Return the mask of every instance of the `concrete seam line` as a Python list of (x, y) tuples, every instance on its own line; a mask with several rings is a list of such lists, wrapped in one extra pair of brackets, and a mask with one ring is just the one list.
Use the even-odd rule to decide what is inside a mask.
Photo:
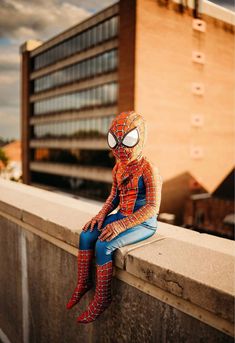
[(0, 329), (0, 340), (4, 343), (11, 343), (11, 342), (4, 332), (3, 333), (2, 329)]
[(29, 341), (29, 304), (28, 283), (28, 276), (27, 255), (27, 250), (26, 239), (24, 230), (23, 229), (20, 233), (20, 237), (19, 238), (20, 242), (20, 247), (21, 269), (21, 276), (22, 298), (22, 313), (23, 337), (23, 341), (24, 343), (28, 343)]
[(141, 248), (146, 245), (158, 242), (159, 241), (166, 239), (168, 237), (164, 237), (159, 239), (156, 238), (156, 240), (150, 242), (146, 242), (142, 241), (138, 246), (134, 246), (134, 247), (128, 249), (128, 251), (124, 256), (124, 264), (123, 262), (124, 266), (123, 269), (126, 270), (126, 265), (128, 254), (129, 253), (140, 248)]
[(154, 285), (148, 283), (142, 280), (122, 269), (115, 267), (115, 277), (134, 287), (138, 289), (144, 293), (149, 295), (175, 308), (180, 311), (185, 313), (191, 316), (228, 335), (234, 338), (234, 328), (233, 323), (227, 321), (204, 309), (173, 294), (169, 293), (162, 289)]

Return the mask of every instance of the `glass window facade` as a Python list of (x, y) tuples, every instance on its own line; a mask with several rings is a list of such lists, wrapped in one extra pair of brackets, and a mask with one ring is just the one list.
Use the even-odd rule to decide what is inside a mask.
[(73, 164), (87, 166), (99, 166), (111, 168), (115, 165), (115, 160), (111, 151), (107, 150), (91, 150), (69, 149), (56, 149), (42, 148), (33, 149), (33, 161), (42, 162), (51, 162), (67, 164)]
[(42, 139), (48, 138), (46, 139), (55, 138), (74, 138), (78, 139), (89, 138), (105, 138), (108, 131), (112, 121), (115, 117), (115, 115), (110, 116), (93, 118), (89, 118), (76, 120), (72, 120), (61, 122), (55, 122), (44, 124), (38, 124), (33, 126), (34, 130), (34, 138), (39, 139), (44, 138)]
[(85, 31), (80, 33), (77, 35), (70, 38), (40, 54), (34, 57), (33, 62), (33, 69), (36, 70), (42, 68), (74, 54), (85, 50), (97, 45), (105, 41), (113, 38), (117, 36), (118, 32), (118, 16), (115, 16), (102, 22), (97, 25), (90, 28)]
[(79, 110), (87, 108), (91, 108), (100, 106), (104, 106), (116, 103), (117, 101), (117, 82), (113, 82), (80, 91), (69, 93), (39, 101), (36, 101), (33, 105), (33, 114), (36, 115), (57, 112), (69, 111), (74, 110)]
[(97, 200), (103, 201), (109, 196), (111, 188), (111, 183), (102, 182), (90, 180), (85, 180), (80, 178), (68, 176), (58, 175), (33, 171), (31, 173), (31, 178), (32, 182), (33, 182), (50, 186), (61, 191), (62, 190), (67, 193), (69, 193), (79, 197), (80, 196), (86, 197)]
[(80, 80), (85, 79), (109, 72), (114, 71), (117, 67), (117, 49), (111, 50), (91, 58), (82, 61), (65, 68), (61, 69), (49, 74), (34, 80), (33, 84), (33, 88), (35, 93), (49, 89), (69, 83), (76, 82)]

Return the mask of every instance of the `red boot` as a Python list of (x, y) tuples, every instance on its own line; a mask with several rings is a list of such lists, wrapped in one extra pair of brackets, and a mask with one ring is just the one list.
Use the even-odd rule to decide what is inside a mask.
[(94, 252), (93, 250), (79, 250), (77, 259), (78, 265), (78, 278), (77, 285), (73, 293), (71, 298), (67, 304), (67, 309), (71, 309), (74, 305), (78, 303), (81, 298), (92, 286), (91, 264), (92, 259)]
[(88, 323), (94, 321), (110, 304), (112, 300), (111, 291), (111, 284), (113, 267), (112, 266), (113, 261), (110, 261), (102, 265), (96, 264), (96, 286), (95, 295), (92, 301), (89, 303), (87, 311), (81, 314), (76, 320), (80, 323)]

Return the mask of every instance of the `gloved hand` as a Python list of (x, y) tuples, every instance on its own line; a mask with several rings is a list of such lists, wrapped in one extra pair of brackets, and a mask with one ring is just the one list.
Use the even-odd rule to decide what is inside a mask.
[(90, 232), (92, 232), (94, 228), (95, 225), (98, 224), (98, 230), (101, 230), (101, 228), (106, 216), (105, 213), (99, 212), (98, 214), (85, 224), (83, 228), (82, 229), (83, 231), (87, 231), (89, 228), (90, 226)]
[(98, 238), (102, 241), (109, 241), (116, 237), (118, 234), (126, 230), (125, 224), (124, 226), (121, 221), (122, 220), (119, 220), (115, 221), (106, 225), (102, 230), (102, 232), (100, 236)]

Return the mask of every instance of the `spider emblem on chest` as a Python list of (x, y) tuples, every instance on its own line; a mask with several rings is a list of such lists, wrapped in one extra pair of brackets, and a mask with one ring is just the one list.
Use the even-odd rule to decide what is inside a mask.
[(133, 174), (131, 174), (123, 178), (121, 182), (121, 186), (126, 186), (130, 181), (131, 183), (131, 181), (133, 178)]

